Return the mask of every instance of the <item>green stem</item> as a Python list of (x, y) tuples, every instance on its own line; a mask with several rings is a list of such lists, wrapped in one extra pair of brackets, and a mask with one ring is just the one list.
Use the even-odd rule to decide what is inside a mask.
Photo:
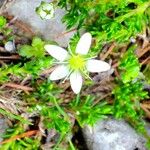
[(130, 17), (135, 15), (144, 13), (146, 9), (150, 6), (150, 2), (144, 2), (146, 3), (142, 4), (135, 9), (126, 14), (122, 16), (117, 17), (115, 20), (120, 23), (121, 21), (122, 23), (125, 19), (130, 18)]
[(27, 120), (26, 120), (18, 115), (13, 114), (7, 111), (0, 108), (0, 114), (4, 115), (5, 117), (5, 115), (13, 119), (15, 119), (21, 121), (23, 123), (32, 124)]
[(69, 138), (69, 143), (71, 150), (76, 150), (71, 140)]
[(60, 113), (64, 116), (65, 120), (70, 121), (69, 117), (68, 116), (58, 104), (55, 98), (54, 97), (54, 101), (55, 105)]

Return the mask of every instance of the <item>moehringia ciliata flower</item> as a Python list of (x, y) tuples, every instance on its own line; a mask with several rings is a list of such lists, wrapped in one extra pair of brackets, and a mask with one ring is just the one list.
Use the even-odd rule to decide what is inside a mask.
[(111, 67), (109, 64), (103, 61), (92, 58), (88, 58), (86, 57), (89, 51), (91, 45), (92, 39), (92, 37), (90, 33), (86, 33), (84, 34), (83, 34), (78, 43), (76, 47), (75, 53), (74, 54), (71, 50), (69, 51), (68, 51), (58, 46), (54, 45), (45, 45), (45, 48), (48, 53), (58, 61), (58, 65), (50, 75), (50, 80), (70, 79), (70, 82), (72, 90), (77, 94), (81, 91), (81, 89), (83, 82), (83, 76), (85, 77), (89, 77), (88, 74), (88, 72), (93, 72), (91, 73), (108, 71)]

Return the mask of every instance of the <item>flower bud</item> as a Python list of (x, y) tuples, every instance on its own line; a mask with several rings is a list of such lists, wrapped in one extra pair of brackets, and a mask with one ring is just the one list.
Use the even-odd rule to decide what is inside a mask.
[(54, 7), (53, 3), (49, 3), (42, 1), (40, 5), (40, 7), (39, 5), (36, 9), (36, 13), (44, 20), (45, 18), (45, 20), (50, 19), (54, 17)]

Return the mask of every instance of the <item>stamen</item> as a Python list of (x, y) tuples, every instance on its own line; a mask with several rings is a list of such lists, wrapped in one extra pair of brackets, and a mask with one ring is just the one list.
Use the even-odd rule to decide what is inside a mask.
[(83, 68), (85, 66), (85, 62), (84, 58), (79, 55), (75, 55), (71, 57), (69, 61), (70, 68), (74, 70), (78, 70)]
[(74, 70), (70, 70), (70, 71), (63, 81), (61, 82), (63, 83), (67, 80), (73, 71)]
[(91, 80), (92, 81), (94, 80), (84, 71), (86, 70), (81, 70), (81, 71), (85, 77), (86, 78)]
[(69, 52), (73, 57), (74, 54), (72, 52), (70, 45), (71, 44), (68, 44), (68, 48)]

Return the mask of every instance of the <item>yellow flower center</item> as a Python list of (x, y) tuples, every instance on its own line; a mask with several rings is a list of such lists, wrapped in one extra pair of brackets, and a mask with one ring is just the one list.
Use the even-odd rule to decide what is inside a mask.
[(78, 70), (84, 68), (85, 64), (85, 62), (84, 58), (79, 55), (75, 56), (72, 56), (69, 60), (69, 64), (71, 69), (76, 70)]

